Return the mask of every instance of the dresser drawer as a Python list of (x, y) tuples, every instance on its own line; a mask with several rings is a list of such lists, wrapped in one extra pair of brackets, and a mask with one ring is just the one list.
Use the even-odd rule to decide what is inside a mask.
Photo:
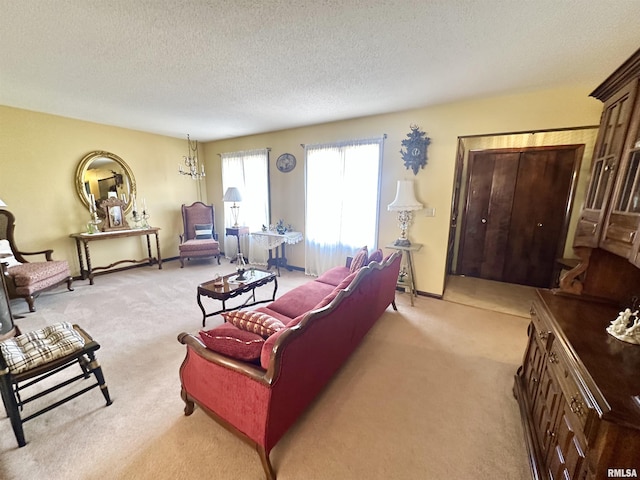
[(589, 397), (581, 386), (582, 383), (576, 375), (575, 371), (571, 368), (565, 350), (559, 341), (554, 341), (547, 356), (547, 362), (550, 366), (556, 380), (568, 405), (568, 412), (572, 413), (579, 424), (584, 428), (590, 415), (595, 414), (593, 404)]
[(549, 326), (550, 322), (544, 309), (535, 300), (530, 309), (531, 320), (534, 327), (532, 334), (536, 336), (536, 339), (543, 349), (547, 349), (550, 344), (552, 334)]

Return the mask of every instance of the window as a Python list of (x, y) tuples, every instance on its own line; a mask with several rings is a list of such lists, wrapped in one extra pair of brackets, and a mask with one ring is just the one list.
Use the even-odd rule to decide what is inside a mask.
[(383, 138), (358, 140), (326, 145), (313, 145), (305, 147), (306, 185), (306, 223), (305, 234), (306, 274), (318, 275), (330, 268), (344, 263), (346, 257), (365, 245), (371, 250), (377, 247), (377, 238), (379, 202), (379, 191)]
[[(255, 150), (226, 153), (221, 154), (222, 162), (222, 175), (223, 195), (228, 187), (238, 187), (243, 200), (239, 204), (238, 223), (243, 226), (248, 226), (251, 231), (259, 231), (264, 223), (266, 225), (270, 224), (269, 211), (268, 149)], [(254, 253), (249, 237), (243, 237), (241, 241), (241, 249), (244, 254), (249, 256), (250, 261), (256, 263), (266, 263), (266, 259), (264, 249), (257, 249)], [(224, 252), (227, 257), (234, 258), (237, 252), (237, 237), (226, 237), (222, 231), (219, 236), (224, 238)], [(232, 203), (224, 203), (224, 222), (225, 228), (233, 225), (233, 217), (231, 213)]]

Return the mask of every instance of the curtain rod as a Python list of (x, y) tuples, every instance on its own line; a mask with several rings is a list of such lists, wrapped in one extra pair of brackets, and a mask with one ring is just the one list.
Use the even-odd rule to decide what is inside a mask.
[[(365, 139), (345, 140), (333, 142), (322, 143), (321, 145), (333, 143), (343, 143), (353, 141), (365, 141), (369, 139), (367, 138), (363, 138)], [(380, 136), (384, 139), (388, 138), (387, 137), (387, 134), (385, 133)], [(300, 143), (302, 144), (299, 145), (303, 148), (305, 148), (307, 144)], [(377, 137), (373, 137), (371, 138), (375, 138)]]
[(255, 151), (260, 150), (266, 150), (269, 152), (271, 151), (271, 147), (266, 147), (264, 148), (254, 149), (242, 151), (234, 152), (228, 152), (218, 153), (216, 154), (220, 157), (225, 153), (239, 153)]

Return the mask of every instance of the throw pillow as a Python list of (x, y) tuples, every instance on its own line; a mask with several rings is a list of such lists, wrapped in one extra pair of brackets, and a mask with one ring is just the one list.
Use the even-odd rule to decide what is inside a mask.
[(357, 253), (354, 257), (351, 263), (350, 268), (350, 272), (354, 272), (367, 264), (368, 256), (368, 250), (367, 246), (363, 246)]
[(195, 239), (213, 239), (213, 224), (195, 224)]
[(236, 326), (237, 328), (251, 332), (266, 338), (285, 327), (284, 323), (268, 314), (256, 311), (247, 311), (235, 310), (237, 311), (227, 312), (222, 314), (226, 321)]
[(224, 324), (213, 329), (206, 331), (199, 331), (200, 337), (208, 349), (236, 359), (247, 361), (254, 361), (260, 358), (262, 348), (265, 342), (264, 338), (258, 335), (238, 328), (231, 324)]
[(369, 264), (373, 262), (381, 263), (383, 259), (383, 253), (381, 249), (377, 249), (376, 251), (372, 252), (368, 259), (367, 264)]
[(16, 260), (12, 251), (8, 240), (2, 239), (0, 242), (0, 262), (7, 264), (7, 268), (18, 265), (22, 264)]

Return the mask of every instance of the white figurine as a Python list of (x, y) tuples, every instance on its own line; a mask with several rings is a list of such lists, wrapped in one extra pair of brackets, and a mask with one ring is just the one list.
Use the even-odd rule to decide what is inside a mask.
[[(640, 318), (638, 318), (638, 311), (633, 312), (628, 308), (621, 312), (619, 312), (619, 315), (606, 329), (609, 334), (623, 341), (634, 344), (640, 344)], [(633, 323), (630, 327), (628, 327), (631, 317), (635, 317)]]

